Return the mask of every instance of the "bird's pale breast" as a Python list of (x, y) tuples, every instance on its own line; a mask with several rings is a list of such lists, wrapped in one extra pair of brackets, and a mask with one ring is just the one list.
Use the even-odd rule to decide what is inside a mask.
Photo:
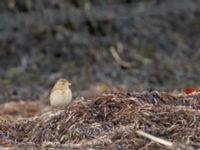
[(71, 103), (72, 99), (72, 93), (70, 89), (66, 90), (56, 90), (52, 91), (51, 95), (50, 96), (50, 103), (52, 107), (63, 107)]

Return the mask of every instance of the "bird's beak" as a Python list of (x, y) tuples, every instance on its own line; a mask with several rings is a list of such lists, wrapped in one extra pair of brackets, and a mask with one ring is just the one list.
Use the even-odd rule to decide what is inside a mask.
[(73, 84), (69, 83), (68, 83), (69, 86)]

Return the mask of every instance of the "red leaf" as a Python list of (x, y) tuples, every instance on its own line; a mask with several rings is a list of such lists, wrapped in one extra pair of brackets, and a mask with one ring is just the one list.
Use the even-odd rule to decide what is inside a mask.
[(194, 87), (185, 87), (183, 90), (185, 94), (189, 94), (194, 92), (195, 90), (196, 92), (196, 88)]

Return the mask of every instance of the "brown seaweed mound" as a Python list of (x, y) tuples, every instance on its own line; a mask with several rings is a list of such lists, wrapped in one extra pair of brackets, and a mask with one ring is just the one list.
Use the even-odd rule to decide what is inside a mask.
[[(86, 149), (90, 148), (99, 149), (166, 149), (195, 149), (200, 148), (200, 114), (199, 110), (200, 106), (200, 93), (195, 93), (190, 95), (156, 92), (158, 91), (138, 93), (134, 92), (117, 91), (105, 94), (90, 100), (82, 100), (77, 99), (69, 106), (63, 110), (50, 110), (44, 113), (38, 114), (32, 117), (16, 119), (11, 117), (2, 116), (0, 119), (0, 145), (7, 147), (11, 147), (14, 149), (45, 149), (49, 148), (62, 149)], [(137, 130), (141, 130), (157, 137), (176, 143), (174, 147), (168, 147), (141, 136), (136, 133)], [(33, 110), (27, 109), (28, 112)]]

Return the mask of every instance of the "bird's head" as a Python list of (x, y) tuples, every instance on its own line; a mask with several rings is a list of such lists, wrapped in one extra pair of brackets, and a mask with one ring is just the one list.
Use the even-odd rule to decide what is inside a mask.
[(57, 90), (64, 89), (70, 88), (68, 87), (72, 84), (71, 83), (67, 81), (69, 80), (64, 79), (59, 79), (55, 84), (53, 88), (53, 90)]

